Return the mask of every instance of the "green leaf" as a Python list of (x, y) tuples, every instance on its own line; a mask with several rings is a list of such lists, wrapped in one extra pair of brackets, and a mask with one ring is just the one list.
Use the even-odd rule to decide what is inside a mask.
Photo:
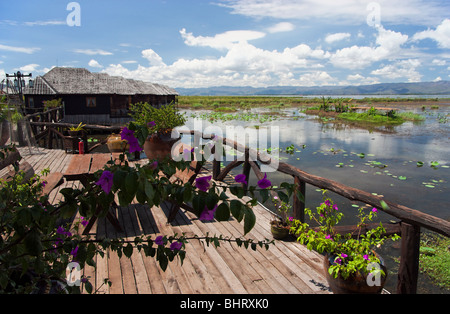
[(42, 245), (40, 234), (36, 229), (33, 229), (27, 236), (25, 239), (25, 246), (31, 256), (39, 256), (41, 253), (43, 248)]
[(238, 221), (239, 222), (241, 222), (244, 217), (244, 212), (242, 209), (243, 205), (240, 201), (236, 200), (232, 200), (230, 203), (230, 210), (232, 214)]
[(153, 200), (153, 199), (155, 192), (152, 184), (148, 181), (146, 181), (144, 186), (145, 192), (146, 195), (149, 200)]
[(288, 198), (287, 194), (282, 191), (278, 191), (277, 193), (281, 201), (287, 204), (289, 204), (289, 196)]
[(219, 221), (225, 221), (229, 220), (230, 216), (230, 210), (229, 206), (225, 203), (223, 203), (218, 206), (218, 207), (215, 214), (215, 218)]
[(252, 230), (256, 223), (256, 217), (252, 209), (246, 207), (245, 210), (244, 229), (244, 233), (246, 234), (250, 232)]
[(133, 252), (133, 247), (131, 243), (130, 243), (125, 247), (123, 249), (123, 253), (124, 253), (126, 257), (130, 258), (132, 256)]
[(128, 194), (135, 195), (138, 187), (139, 181), (138, 182), (139, 177), (138, 177), (137, 173), (133, 172), (129, 172), (125, 180), (125, 188)]

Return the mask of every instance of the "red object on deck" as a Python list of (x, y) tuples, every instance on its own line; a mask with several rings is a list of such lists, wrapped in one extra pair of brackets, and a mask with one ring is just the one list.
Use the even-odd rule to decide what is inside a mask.
[(84, 144), (83, 140), (80, 139), (80, 142), (78, 143), (79, 153), (81, 155), (85, 154), (84, 153)]

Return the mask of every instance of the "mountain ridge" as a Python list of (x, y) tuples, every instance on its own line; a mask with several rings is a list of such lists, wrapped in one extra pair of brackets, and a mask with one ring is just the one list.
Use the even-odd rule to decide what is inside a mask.
[(259, 87), (244, 86), (240, 87), (226, 86), (219, 86), (203, 88), (175, 88), (181, 96), (252, 96), (275, 95), (296, 95), (301, 96), (324, 95), (419, 95), (450, 95), (450, 81), (439, 81), (437, 82), (401, 83), (382, 83), (370, 85), (327, 86), (281, 86)]

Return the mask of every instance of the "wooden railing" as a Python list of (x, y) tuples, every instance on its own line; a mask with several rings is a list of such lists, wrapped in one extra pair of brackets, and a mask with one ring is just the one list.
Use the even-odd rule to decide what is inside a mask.
[[(292, 176), (296, 190), (301, 192), (304, 197), (303, 200), (298, 199), (294, 192), (293, 213), (294, 218), (304, 221), (305, 217), (305, 210), (306, 184), (333, 192), (350, 200), (360, 202), (371, 205), (400, 220), (399, 224), (383, 224), (387, 230), (387, 233), (401, 235), (401, 254), (398, 275), (397, 293), (406, 294), (412, 294), (417, 292), (417, 284), (419, 272), (420, 229), (424, 228), (436, 232), (450, 238), (450, 222), (434, 216), (388, 201), (383, 198), (361, 190), (344, 185), (335, 181), (313, 175), (303, 171), (291, 165), (281, 162), (275, 162), (267, 155), (262, 158), (260, 153), (230, 139), (208, 135), (195, 131), (180, 131), (181, 134), (194, 136), (194, 146), (199, 143), (199, 139), (222, 141), (222, 143), (242, 153), (243, 157), (232, 162), (222, 169), (220, 160), (213, 160), (213, 178), (221, 182), (231, 170), (243, 164), (243, 173), (249, 178), (251, 168), (258, 179), (262, 179), (265, 175), (260, 171), (259, 162), (269, 166), (274, 164), (278, 165), (277, 171)], [(354, 225), (347, 227), (341, 227), (342, 232), (347, 233), (355, 229)], [(249, 156), (256, 156), (256, 160), (252, 160)]]

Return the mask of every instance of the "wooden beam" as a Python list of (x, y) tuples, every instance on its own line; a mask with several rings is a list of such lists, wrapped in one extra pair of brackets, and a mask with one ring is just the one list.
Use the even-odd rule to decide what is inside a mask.
[(417, 286), (419, 270), (420, 241), (420, 228), (421, 227), (402, 222), (401, 225), (402, 235), (401, 250), (400, 265), (398, 275), (397, 294), (417, 294)]
[[(295, 176), (294, 175), (294, 180), (295, 188), (294, 192), (293, 209), (293, 218), (299, 220), (303, 223), (305, 222), (305, 212), (306, 190), (306, 185), (304, 181), (301, 181), (299, 177)], [(296, 196), (299, 191), (303, 196), (303, 201)]]

